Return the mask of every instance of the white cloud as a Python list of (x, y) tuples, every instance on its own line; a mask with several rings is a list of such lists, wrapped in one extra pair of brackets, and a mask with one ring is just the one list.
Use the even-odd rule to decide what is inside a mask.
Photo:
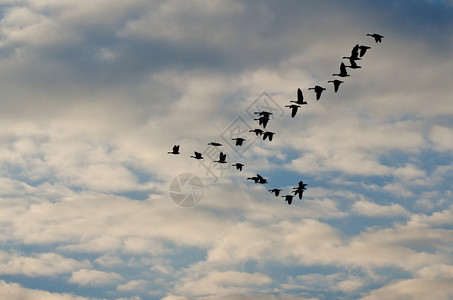
[(0, 299), (17, 300), (29, 299), (38, 300), (87, 300), (88, 298), (72, 295), (71, 294), (55, 293), (37, 289), (32, 289), (26, 288), (16, 283), (10, 283), (0, 280)]
[(146, 284), (146, 281), (144, 280), (132, 280), (128, 282), (123, 284), (118, 285), (116, 289), (119, 291), (123, 292), (126, 291), (138, 291), (143, 290)]
[(100, 286), (112, 284), (122, 279), (121, 275), (113, 272), (106, 272), (95, 270), (86, 269), (82, 269), (72, 273), (71, 277), (69, 278), (68, 282), (77, 284), (81, 286)]
[(368, 201), (357, 201), (352, 206), (353, 210), (359, 214), (370, 217), (388, 217), (403, 216), (409, 214), (400, 204), (381, 205)]

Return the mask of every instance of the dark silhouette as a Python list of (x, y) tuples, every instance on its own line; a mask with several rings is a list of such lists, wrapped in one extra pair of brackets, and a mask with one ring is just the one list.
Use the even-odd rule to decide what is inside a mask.
[(233, 165), (231, 166), (235, 166), (237, 170), (242, 171), (242, 167), (245, 165), (240, 163), (236, 163)]
[(360, 51), (359, 56), (362, 57), (363, 57), (367, 50), (371, 48), (371, 47), (363, 45), (359, 46)]
[(231, 140), (235, 140), (236, 141), (235, 145), (238, 146), (242, 146), (243, 142), (247, 139), (241, 138), (234, 138)]
[(194, 151), (194, 153), (195, 155), (190, 157), (193, 157), (191, 158), (199, 159), (203, 159), (202, 154), (198, 152)]
[(259, 121), (259, 125), (262, 125), (264, 129), (265, 127), (266, 129), (267, 124), (269, 120), (269, 117), (265, 115), (262, 116), (261, 115), (258, 119), (254, 119), (254, 120), (258, 120)]
[(267, 182), (268, 184), (267, 179), (263, 178), (261, 175), (257, 174), (257, 176), (252, 177), (248, 177), (247, 180), (254, 180), (255, 183), (266, 184)]
[(375, 34), (367, 34), (367, 36), (370, 36), (374, 38), (376, 43), (381, 43), (382, 38), (383, 38), (385, 37), (379, 34), (373, 33)]
[(291, 108), (292, 112), (291, 110), (291, 117), (294, 118), (296, 114), (298, 109), (301, 106), (293, 104), (292, 105), (288, 105), (284, 106), (287, 107)]
[(267, 190), (270, 192), (275, 194), (275, 196), (278, 196), (281, 190), (279, 189), (274, 189), (270, 190)]
[(316, 86), (312, 88), (308, 88), (308, 90), (314, 90), (316, 94), (316, 100), (319, 100), (322, 92), (327, 89), (317, 85)]
[(348, 57), (343, 57), (345, 60), (345, 58), (353, 60), (360, 60), (359, 55), (359, 46), (357, 43), (353, 48), (351, 52), (351, 55)]
[(267, 140), (265, 139), (268, 138), (270, 142), (271, 140), (272, 142), (273, 136), (276, 133), (268, 131), (267, 131), (265, 132), (264, 132), (263, 136), (263, 140)]
[(291, 102), (301, 105), (308, 104), (308, 103), (304, 101), (303, 95), (301, 90), (299, 87), (297, 94), (297, 101), (292, 100), (289, 102)]
[(261, 111), (259, 112), (254, 112), (254, 114), (257, 114), (261, 116), (270, 117), (271, 114), (272, 116), (272, 113), (270, 112), (265, 111)]
[(351, 59), (349, 59), (350, 63), (350, 66), (345, 66), (350, 68), (353, 69), (357, 69), (362, 67), (360, 66), (358, 66), (355, 60)]
[(303, 181), (300, 181), (298, 185), (298, 187), (294, 188), (293, 187), (293, 192), (295, 196), (298, 195), (300, 200), (301, 198), (302, 200), (303, 193), (306, 189), (307, 184), (304, 184)]
[(340, 65), (340, 73), (336, 74), (332, 74), (332, 76), (346, 77), (351, 76), (347, 74), (346, 68), (344, 63), (342, 62)]
[(237, 170), (242, 171), (242, 167), (245, 165), (241, 163), (236, 163), (231, 166), (235, 166)]
[(344, 82), (336, 79), (335, 80), (331, 80), (327, 82), (330, 83), (330, 82), (334, 84), (334, 92), (337, 92), (339, 87), (341, 83), (342, 83)]
[(219, 155), (219, 160), (213, 162), (222, 163), (226, 163), (226, 153), (225, 155), (222, 151)]
[(174, 155), (180, 154), (179, 149), (180, 146), (178, 145), (174, 145), (171, 152), (168, 152), (168, 154), (176, 154)]
[(211, 142), (209, 143), (208, 144), (208, 145), (217, 146), (222, 146), (222, 144), (217, 142)]
[(286, 199), (284, 200), (287, 201), (289, 206), (290, 205), (291, 205), (293, 197), (295, 196), (292, 195), (287, 195), (283, 196), (280, 196)]
[(262, 135), (264, 131), (260, 129), (255, 129), (253, 130), (249, 130), (249, 132), (255, 132), (256, 136), (261, 135)]

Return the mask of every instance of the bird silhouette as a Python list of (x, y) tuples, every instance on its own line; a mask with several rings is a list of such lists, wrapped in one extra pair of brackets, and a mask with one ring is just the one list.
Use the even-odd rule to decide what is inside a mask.
[(279, 189), (270, 189), (272, 190), (267, 190), (270, 192), (275, 194), (275, 196), (278, 196), (281, 190)]
[(285, 195), (280, 197), (286, 198), (285, 199), (285, 201), (287, 201), (289, 206), (290, 205), (291, 205), (293, 197), (295, 196), (293, 195)]
[(301, 181), (299, 182), (297, 187), (293, 188), (293, 192), (295, 196), (298, 195), (300, 200), (301, 198), (302, 200), (303, 193), (306, 189), (307, 184), (304, 184), (303, 181)]
[(346, 77), (351, 76), (347, 74), (346, 67), (344, 63), (342, 62), (340, 65), (340, 73), (336, 74), (332, 74), (332, 76)]
[(288, 105), (284, 106), (287, 107), (291, 108), (291, 117), (294, 118), (300, 105), (297, 105), (293, 104), (292, 105)]
[(365, 35), (370, 36), (374, 38), (376, 43), (381, 43), (382, 38), (383, 38), (385, 37), (379, 34), (375, 33), (373, 34), (367, 34)]
[(220, 152), (219, 156), (219, 160), (213, 162), (221, 163), (224, 164), (222, 163), (226, 163), (226, 154), (225, 154), (222, 152)]
[(297, 92), (297, 100), (295, 101), (293, 100), (289, 101), (300, 105), (308, 104), (304, 99), (303, 94), (300, 88), (299, 88)]
[(242, 171), (242, 167), (245, 165), (241, 163), (236, 163), (231, 166), (235, 166), (237, 170)]
[(351, 52), (351, 55), (348, 57), (343, 57), (345, 60), (345, 58), (355, 60), (360, 60), (359, 55), (359, 46), (357, 43), (353, 48)]
[(310, 90), (314, 90), (316, 94), (316, 100), (319, 100), (322, 92), (327, 89), (317, 85), (315, 87), (309, 88), (307, 89)]
[(272, 116), (272, 112), (262, 111), (258, 111), (260, 112), (254, 112), (254, 114), (259, 114), (257, 115), (263, 116), (270, 117), (271, 114)]
[(371, 47), (363, 45), (359, 46), (360, 51), (359, 54), (360, 57), (363, 57), (367, 50), (371, 48)]
[(262, 135), (264, 131), (261, 129), (252, 129), (254, 130), (249, 130), (249, 132), (253, 132), (257, 135), (255, 136)]
[(194, 151), (194, 153), (195, 155), (190, 157), (193, 157), (191, 158), (199, 159), (203, 159), (202, 154), (198, 152)]
[(174, 145), (172, 149), (173, 150), (167, 153), (170, 154), (176, 154), (174, 155), (180, 154), (179, 149), (180, 146), (178, 145)]
[(355, 60), (351, 59), (349, 59), (350, 63), (350, 66), (346, 66), (344, 67), (348, 67), (352, 69), (357, 69), (362, 67), (360, 66), (358, 66)]
[(244, 141), (247, 139), (243, 138), (234, 138), (231, 140), (235, 140), (236, 141), (235, 144), (237, 146), (242, 146)]
[(265, 115), (260, 116), (258, 119), (254, 119), (254, 120), (258, 120), (259, 121), (259, 125), (262, 125), (264, 129), (265, 127), (266, 129), (267, 124), (269, 120), (269, 117)]
[(329, 83), (333, 83), (334, 85), (334, 92), (337, 92), (339, 87), (342, 82), (343, 84), (343, 81), (335, 79), (336, 80), (331, 80), (327, 82)]
[(222, 144), (217, 142), (209, 142), (208, 145), (217, 146), (222, 146)]
[(268, 183), (267, 179), (263, 178), (261, 175), (257, 174), (258, 182), (256, 183), (264, 184)]
[(255, 176), (251, 177), (247, 177), (247, 180), (253, 180), (256, 184), (259, 180), (259, 178)]
[(268, 138), (270, 142), (271, 140), (272, 142), (273, 136), (276, 133), (268, 131), (267, 131), (265, 132), (264, 132), (263, 136), (263, 140), (267, 140), (265, 139)]

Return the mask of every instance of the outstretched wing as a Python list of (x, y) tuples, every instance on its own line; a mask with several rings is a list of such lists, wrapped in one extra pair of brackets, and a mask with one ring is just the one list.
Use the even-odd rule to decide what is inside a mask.
[(298, 92), (297, 94), (298, 98), (297, 102), (303, 102), (303, 94), (300, 88), (299, 87)]

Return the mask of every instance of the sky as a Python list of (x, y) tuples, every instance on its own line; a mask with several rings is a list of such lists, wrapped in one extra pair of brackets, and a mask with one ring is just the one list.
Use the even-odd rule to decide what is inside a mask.
[[(352, 0), (214, 1), (0, 0), (0, 299), (84, 300), (89, 299), (238, 300), (353, 299), (453, 299), (453, 87), (453, 1), (402, 0)], [(358, 62), (361, 68), (351, 70), (336, 94), (330, 82), (356, 43), (371, 47)], [(266, 130), (276, 133), (270, 142), (248, 131), (259, 127), (254, 111), (273, 111)], [(288, 205), (284, 198), (301, 180), (308, 185), (302, 199)], [(291, 119), (289, 101), (295, 99), (299, 87), (307, 103)], [(326, 88), (319, 101), (310, 88), (317, 84)], [(227, 154), (227, 164), (215, 163), (219, 150)], [(269, 183), (257, 184), (247, 178), (261, 174)], [(234, 145), (231, 137), (246, 137), (243, 147)], [(382, 43), (376, 43), (367, 33), (383, 34)], [(180, 145), (180, 155), (167, 154), (174, 145)], [(198, 161), (189, 156), (201, 151), (205, 159)], [(275, 188), (283, 190), (277, 198), (267, 190)], [(245, 164), (241, 172), (232, 166), (236, 161)], [(208, 142), (221, 142), (221, 147), (209, 146)]]

